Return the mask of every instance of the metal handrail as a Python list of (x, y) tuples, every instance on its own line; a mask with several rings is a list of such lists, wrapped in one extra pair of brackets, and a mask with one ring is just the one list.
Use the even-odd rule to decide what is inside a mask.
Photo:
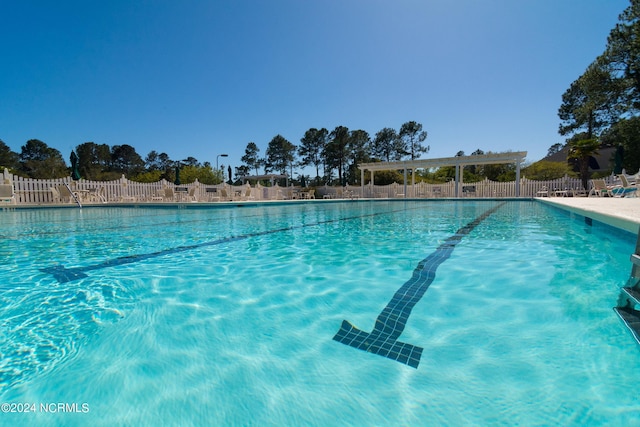
[(80, 201), (76, 193), (72, 191), (72, 190), (68, 183), (66, 182), (64, 182), (64, 184), (69, 191), (71, 195), (81, 210), (82, 208), (82, 206)]

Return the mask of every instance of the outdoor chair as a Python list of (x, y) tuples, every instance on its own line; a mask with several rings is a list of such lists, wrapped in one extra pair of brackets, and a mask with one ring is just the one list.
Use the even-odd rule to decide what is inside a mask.
[(251, 189), (250, 185), (247, 185), (247, 187), (243, 196), (242, 197), (243, 200), (253, 200), (254, 198), (251, 194)]
[(589, 197), (593, 196), (600, 197), (605, 197), (610, 195), (610, 190), (606, 183), (604, 179), (591, 179), (592, 187), (588, 195)]
[(175, 200), (175, 195), (173, 189), (170, 187), (165, 187), (164, 190), (164, 196), (163, 200), (165, 201), (172, 202)]
[(164, 189), (159, 189), (161, 190), (157, 190), (150, 198), (151, 201), (164, 201), (165, 192)]
[(228, 194), (226, 188), (221, 188), (220, 192), (221, 194), (221, 200), (226, 201), (233, 201), (233, 200)]
[(637, 197), (637, 189), (638, 189), (635, 185), (631, 185), (628, 181), (625, 175), (622, 174), (618, 176), (621, 181), (623, 185), (615, 187), (610, 191), (614, 197)]
[(572, 196), (575, 197), (585, 197), (587, 196), (587, 192), (584, 189), (580, 188), (574, 188), (576, 189), (572, 189)]
[(12, 184), (0, 184), (0, 201), (2, 202), (6, 202), (14, 204), (16, 204), (16, 200)]
[(59, 192), (57, 188), (53, 187), (50, 187), (50, 190), (52, 194), (52, 199), (53, 203), (60, 203), (61, 201), (61, 197)]
[(57, 191), (58, 189), (59, 198), (62, 203), (71, 203), (74, 198), (74, 196), (66, 185), (60, 185), (62, 186), (58, 186)]
[(196, 193), (197, 188), (195, 187), (191, 187), (188, 192), (188, 200), (189, 200), (193, 202), (197, 202), (198, 201)]
[(536, 194), (537, 197), (549, 197), (549, 192), (547, 187), (545, 186), (543, 186)]
[(472, 197), (472, 196), (475, 197), (476, 195), (476, 186), (474, 185), (466, 185), (468, 186), (463, 186), (462, 189), (463, 196)]
[(90, 202), (99, 203), (106, 203), (105, 186), (101, 186), (98, 188), (89, 189), (88, 198)]

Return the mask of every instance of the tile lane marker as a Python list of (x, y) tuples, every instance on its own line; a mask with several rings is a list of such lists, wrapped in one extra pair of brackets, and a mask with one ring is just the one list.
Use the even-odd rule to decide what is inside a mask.
[(57, 265), (41, 268), (40, 271), (53, 275), (56, 280), (60, 283), (64, 283), (88, 277), (86, 273), (90, 271), (138, 262), (144, 260), (163, 256), (231, 242), (243, 240), (254, 237), (283, 232), (326, 224), (377, 216), (406, 211), (406, 209), (395, 210), (342, 218), (330, 219), (313, 223), (281, 228), (234, 236), (227, 237), (216, 240), (199, 243), (192, 245), (174, 247), (150, 253), (124, 256), (107, 260), (103, 262), (91, 265), (79, 267), (67, 268), (63, 265)]
[(339, 342), (358, 349), (389, 358), (417, 369), (424, 348), (401, 342), (397, 340), (403, 331), (413, 308), (419, 301), (435, 278), (436, 268), (449, 258), (456, 245), (481, 222), (506, 203), (502, 203), (488, 210), (474, 220), (458, 230), (455, 234), (445, 240), (434, 252), (418, 263), (411, 277), (394, 295), (391, 300), (376, 319), (373, 331), (368, 333), (359, 329), (346, 320), (343, 321), (339, 330), (333, 338)]

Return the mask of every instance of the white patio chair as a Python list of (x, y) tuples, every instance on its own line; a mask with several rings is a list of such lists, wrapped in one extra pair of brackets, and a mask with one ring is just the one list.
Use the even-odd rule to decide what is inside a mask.
[(104, 186), (101, 186), (97, 188), (92, 188), (88, 190), (87, 198), (89, 202), (94, 203), (106, 203), (106, 199), (105, 188)]
[(627, 178), (624, 174), (618, 175), (618, 176), (622, 183), (622, 185), (611, 189), (611, 192), (614, 197), (636, 197), (638, 188), (636, 185), (632, 185), (628, 182)]
[(192, 202), (196, 202), (198, 201), (196, 193), (197, 188), (195, 187), (191, 187), (188, 192), (187, 199)]
[(12, 204), (16, 204), (16, 200), (12, 184), (0, 184), (0, 201), (3, 202), (7, 202)]
[(172, 202), (175, 201), (175, 194), (172, 187), (165, 187), (164, 190), (164, 195), (163, 200), (168, 202)]
[(254, 198), (251, 193), (251, 191), (252, 189), (250, 185), (247, 185), (247, 187), (243, 196), (242, 197), (243, 200), (254, 200)]
[(57, 189), (61, 203), (70, 203), (74, 200), (74, 196), (66, 185), (59, 185)]
[(156, 201), (164, 201), (165, 192), (164, 189), (158, 189), (150, 198), (151, 202)]
[(536, 197), (549, 197), (549, 192), (547, 187), (545, 186), (544, 186), (536, 193)]

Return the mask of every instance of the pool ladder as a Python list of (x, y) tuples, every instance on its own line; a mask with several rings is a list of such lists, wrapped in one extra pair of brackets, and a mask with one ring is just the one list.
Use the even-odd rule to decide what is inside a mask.
[(68, 190), (74, 200), (80, 209), (82, 209), (82, 205), (77, 195), (71, 188), (67, 182), (64, 182), (64, 184)]
[(621, 289), (617, 307), (614, 308), (615, 311), (630, 331), (639, 345), (640, 343), (640, 311), (635, 308), (637, 304), (640, 304), (640, 232), (639, 230), (635, 251), (630, 258), (632, 265), (631, 275), (627, 282), (626, 286)]

